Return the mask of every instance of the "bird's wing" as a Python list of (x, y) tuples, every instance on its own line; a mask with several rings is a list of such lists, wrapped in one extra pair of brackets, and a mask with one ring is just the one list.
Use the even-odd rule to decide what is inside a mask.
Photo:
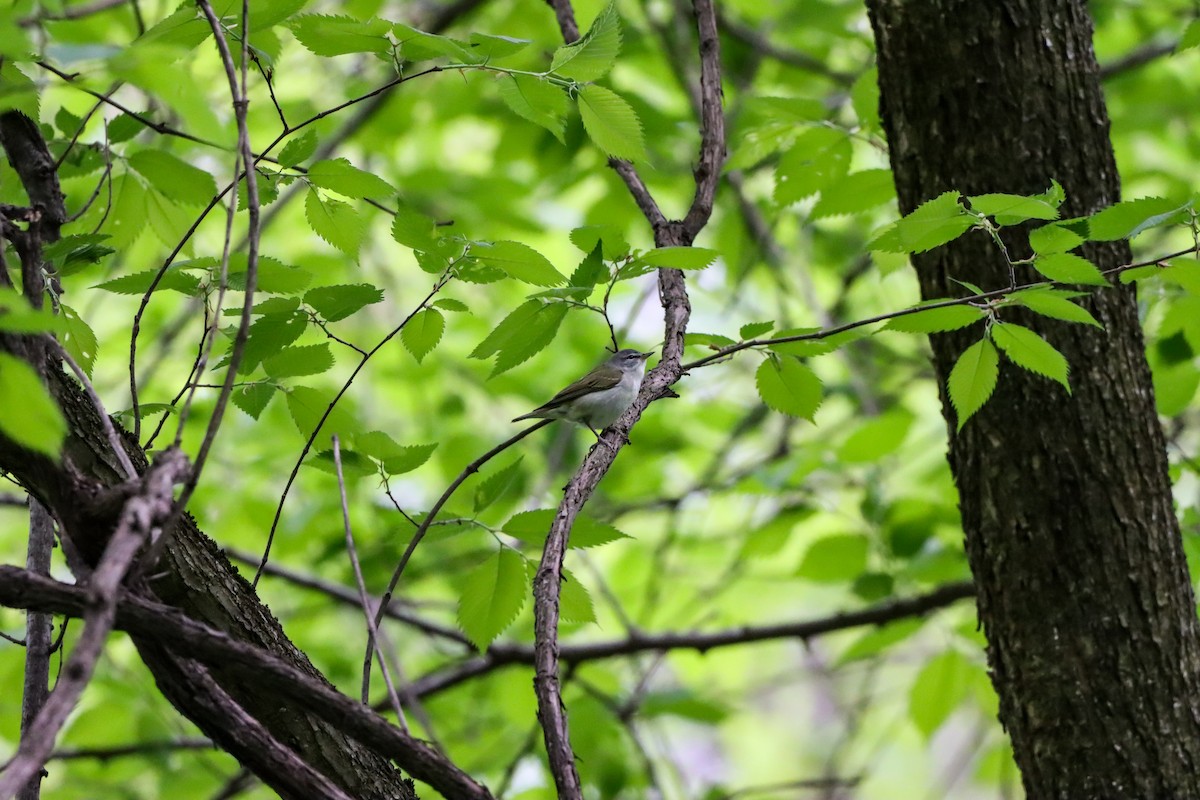
[(612, 388), (619, 384), (622, 376), (620, 370), (614, 369), (599, 369), (587, 375), (566, 387), (537, 410), (545, 410), (552, 409), (573, 401), (588, 394)]

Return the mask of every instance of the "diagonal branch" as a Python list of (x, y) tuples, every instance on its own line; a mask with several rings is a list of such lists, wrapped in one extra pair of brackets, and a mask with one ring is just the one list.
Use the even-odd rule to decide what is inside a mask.
[[(543, 730), (548, 758), (560, 800), (582, 800), (582, 790), (569, 737), (569, 726), (559, 680), (558, 620), (563, 562), (572, 524), (614, 461), (629, 432), (651, 401), (669, 394), (671, 386), (681, 377), (684, 339), (691, 308), (682, 271), (662, 268), (658, 272), (659, 296), (664, 312), (664, 341), (661, 362), (648, 374), (635, 401), (598, 441), (568, 484), (548, 535), (534, 582), (534, 682), (538, 703), (538, 717)], [(719, 49), (714, 9), (711, 0), (694, 0), (701, 61), (701, 149), (695, 176), (695, 196), (685, 220), (677, 223), (665, 219), (632, 165), (610, 159), (610, 165), (620, 174), (653, 230), (656, 246), (690, 246), (709, 218), (725, 152), (725, 136), (720, 79)], [(565, 41), (570, 42), (579, 37), (569, 0), (551, 0)]]

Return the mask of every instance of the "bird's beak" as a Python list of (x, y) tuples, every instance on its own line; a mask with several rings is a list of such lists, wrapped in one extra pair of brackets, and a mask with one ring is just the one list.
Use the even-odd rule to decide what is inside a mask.
[(642, 360), (646, 360), (654, 354), (651, 350), (650, 352), (640, 352), (639, 354)]

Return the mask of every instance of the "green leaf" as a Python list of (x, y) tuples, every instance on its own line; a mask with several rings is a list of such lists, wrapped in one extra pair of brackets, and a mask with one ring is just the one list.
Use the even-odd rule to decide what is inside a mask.
[(891, 169), (872, 169), (849, 174), (833, 181), (821, 189), (821, 194), (810, 215), (812, 219), (865, 212), (894, 199), (896, 195)]
[(839, 667), (852, 662), (873, 657), (895, 644), (907, 639), (923, 627), (927, 618), (905, 619), (888, 623), (868, 631), (857, 639), (842, 652), (834, 664)]
[(611, 2), (598, 15), (585, 35), (576, 42), (558, 48), (552, 60), (551, 71), (563, 77), (582, 82), (594, 81), (604, 76), (612, 67), (621, 48), (622, 39), (620, 23), (614, 7)]
[(356, 284), (315, 287), (304, 294), (304, 303), (311, 307), (324, 319), (329, 322), (339, 321), (350, 316), (367, 305), (383, 301), (383, 291), (374, 286), (364, 283)]
[(254, 419), (257, 420), (275, 393), (277, 387), (268, 383), (255, 383), (234, 388), (231, 400), (237, 407)]
[(1091, 216), (1088, 220), (1089, 238), (1094, 241), (1108, 241), (1134, 237), (1139, 233), (1150, 228), (1169, 223), (1182, 220), (1190, 203), (1180, 204), (1176, 201), (1165, 198), (1152, 197), (1120, 202)]
[(597, 243), (603, 243), (603, 258), (608, 261), (616, 261), (623, 258), (629, 253), (630, 247), (621, 232), (617, 227), (609, 225), (592, 225), (579, 227), (572, 230), (569, 235), (570, 241), (585, 253), (591, 253), (595, 248)]
[(212, 175), (162, 150), (150, 149), (135, 153), (128, 158), (130, 166), (145, 178), (155, 190), (171, 200), (191, 206), (206, 205), (217, 193), (216, 181)]
[(824, 537), (815, 541), (806, 552), (796, 573), (797, 577), (820, 583), (840, 583), (852, 580), (866, 569), (869, 542), (866, 537), (854, 534), (839, 534)]
[(1082, 257), (1069, 253), (1055, 253), (1036, 257), (1032, 266), (1046, 278), (1060, 283), (1108, 286), (1108, 281), (1096, 266)]
[(489, 61), (507, 57), (523, 50), (530, 44), (530, 40), (498, 35), (494, 35), (479, 33), (471, 33), (468, 38), (468, 42), (471, 48), (471, 53), (478, 59)]
[[(98, 284), (92, 287), (119, 294), (135, 295), (142, 294), (148, 291), (158, 270), (152, 269), (112, 279)], [(175, 264), (165, 272), (154, 291), (172, 290), (191, 296), (199, 295), (200, 279), (181, 270), (181, 265)]]
[(805, 365), (795, 358), (788, 356), (772, 357), (762, 363), (756, 373), (756, 383), (759, 394), (768, 407), (788, 415), (812, 420), (814, 415), (822, 400), (822, 385), (818, 377)]
[(554, 135), (556, 139), (565, 144), (564, 132), (570, 107), (569, 98), (563, 89), (535, 76), (525, 75), (504, 75), (499, 78), (499, 91), (502, 101), (517, 115), (544, 128)]
[(984, 404), (994, 391), (998, 376), (998, 354), (995, 347), (989, 339), (984, 338), (967, 348), (958, 359), (949, 376), (947, 386), (949, 397), (958, 414), (958, 430), (961, 430), (966, 421)]
[(730, 710), (716, 701), (701, 697), (690, 689), (683, 688), (648, 692), (640, 704), (638, 713), (640, 718), (651, 718), (665, 716), (674, 716), (704, 724), (715, 725), (729, 717)]
[[(295, 386), (286, 390), (287, 407), (294, 422), (301, 435), (306, 437), (311, 436), (329, 406), (334, 394), (319, 391), (306, 386)], [(351, 440), (358, 427), (357, 420), (341, 405), (333, 407), (321, 428), (321, 434), (326, 442), (334, 435), (345, 441)]]
[(502, 270), (511, 277), (536, 286), (556, 286), (565, 283), (566, 279), (554, 267), (547, 258), (523, 243), (511, 241), (501, 241), (490, 244), (478, 243), (472, 250), (472, 254), (482, 263)]
[(739, 339), (743, 341), (753, 339), (774, 329), (775, 325), (774, 321), (764, 321), (766, 322), (749, 323), (742, 326), (739, 330)]
[(1082, 234), (1066, 224), (1050, 224), (1032, 230), (1029, 235), (1030, 246), (1035, 253), (1043, 255), (1068, 252), (1086, 241), (1086, 235)]
[[(348, 481), (377, 474), (377, 470), (374, 463), (361, 454), (342, 446), (340, 450), (340, 458), (342, 466), (342, 474)], [(337, 465), (332, 449), (314, 452), (305, 462), (305, 466), (314, 467), (332, 475), (337, 475)]]
[(847, 438), (837, 450), (838, 459), (845, 463), (873, 463), (897, 450), (906, 438), (914, 420), (914, 415), (903, 408), (891, 409), (880, 416), (865, 421)]
[(716, 261), (719, 255), (717, 251), (704, 248), (675, 246), (655, 248), (639, 256), (635, 261), (657, 268), (671, 268), (685, 270), (698, 270), (706, 268)]
[[(986, 318), (987, 314), (986, 310), (963, 304), (929, 309), (891, 319), (884, 329), (912, 333), (931, 333), (944, 332), (964, 328)], [(939, 299), (929, 302), (944, 302)]]
[(61, 308), (62, 316), (62, 331), (59, 338), (62, 345), (88, 376), (92, 376), (94, 366), (97, 355), (98, 343), (96, 335), (91, 328), (78, 314), (74, 309), (64, 304)]
[(1070, 294), (1048, 289), (1043, 290), (1034, 289), (1011, 294), (1008, 299), (1012, 302), (1023, 306), (1043, 316), (1066, 321), (1086, 324), (1099, 328), (1104, 328), (1088, 310), (1069, 300)]
[(289, 26), (298, 41), (313, 54), (327, 57), (353, 53), (373, 53), (388, 54), (391, 50), (391, 44), (387, 36), (392, 26), (387, 21), (376, 19), (363, 22), (343, 15), (334, 16), (315, 14), (308, 14), (294, 17)]
[(18, 445), (57, 461), (68, 428), (64, 417), (35, 370), (26, 362), (7, 353), (0, 352), (0, 407), (5, 410), (0, 416), (0, 430)]
[(423, 445), (403, 446), (398, 443), (387, 434), (379, 430), (356, 435), (353, 440), (354, 449), (380, 462), (388, 475), (399, 475), (416, 469), (427, 461), (437, 447), (436, 443)]
[(469, 307), (464, 303), (458, 300), (451, 298), (442, 298), (433, 302), (432, 305), (445, 311), (454, 312), (470, 313)]
[(524, 476), (520, 468), (523, 457), (518, 457), (514, 462), (490, 475), (478, 485), (474, 494), (474, 505), (473, 510), (476, 515), (485, 510), (514, 486), (521, 483)]
[(396, 212), (391, 229), (392, 235), (395, 241), (404, 246), (414, 250), (427, 252), (435, 249), (439, 238), (437, 231), (436, 221), (431, 217), (416, 210), (406, 204), (400, 204)]
[(528, 300), (511, 313), (469, 354), (471, 358), (484, 359), (499, 353), (492, 373), (493, 377), (523, 362), (547, 346), (553, 339), (568, 309), (562, 303), (544, 304), (534, 300)]
[(275, 379), (320, 374), (332, 368), (334, 359), (328, 343), (322, 343), (314, 345), (287, 347), (263, 361), (263, 367), (267, 374)]
[(973, 210), (995, 218), (998, 225), (1014, 225), (1029, 219), (1054, 220), (1059, 216), (1058, 209), (1041, 198), (999, 193), (968, 197), (968, 201)]
[(717, 334), (698, 332), (689, 332), (685, 334), (685, 346), (698, 346), (707, 347), (711, 349), (718, 349), (736, 344), (735, 340), (729, 337)]
[[(256, 283), (256, 291), (265, 294), (293, 295), (303, 291), (311, 283), (312, 275), (308, 271), (288, 265), (268, 256), (259, 255), (257, 260)], [(240, 291), (245, 291), (248, 268), (248, 259), (246, 253), (235, 253), (230, 256), (228, 276), (228, 287)]]
[(966, 697), (969, 677), (973, 667), (958, 651), (949, 650), (931, 659), (920, 671), (909, 693), (909, 717), (927, 741), (937, 730)]
[(647, 157), (641, 123), (632, 107), (621, 97), (607, 88), (592, 83), (582, 87), (576, 96), (584, 128), (591, 140), (604, 152), (613, 157), (633, 162), (644, 161)]
[(526, 559), (511, 548), (501, 547), (495, 555), (470, 572), (465, 579), (465, 588), (460, 598), (458, 613), (458, 625), (477, 648), (483, 650), (514, 621), (525, 604), (528, 593)]
[[(540, 548), (545, 543), (552, 523), (557, 513), (557, 509), (541, 509), (518, 513), (509, 519), (502, 528), (506, 534)], [(575, 519), (569, 538), (568, 546), (572, 548), (586, 548), (600, 546), (620, 539), (631, 538), (609, 524), (596, 521), (586, 517), (580, 516)]]
[(103, 258), (117, 251), (100, 243), (110, 238), (103, 234), (66, 235), (59, 240), (45, 246), (43, 250), (43, 259), (53, 263), (59, 275), (64, 277), (74, 274), (89, 265), (97, 263)]
[(355, 167), (345, 158), (318, 161), (309, 168), (307, 175), (308, 181), (319, 187), (330, 190), (351, 198), (387, 198), (396, 193), (395, 189), (383, 179), (378, 176)]
[(960, 195), (955, 191), (949, 191), (921, 205), (915, 210), (881, 231), (868, 245), (868, 249), (902, 253), (917, 253), (924, 252), (954, 240), (975, 225), (975, 221), (958, 201)]
[(242, 374), (249, 374), (264, 360), (278, 353), (301, 336), (307, 328), (308, 318), (303, 313), (293, 312), (284, 314), (269, 314), (261, 316), (250, 325), (238, 372)]
[(1051, 345), (1035, 332), (1018, 324), (997, 322), (992, 329), (992, 338), (996, 345), (1016, 364), (1034, 373), (1048, 377), (1060, 383), (1070, 393), (1068, 378), (1069, 366), (1065, 358)]
[(441, 313), (432, 308), (424, 308), (411, 318), (401, 331), (401, 339), (404, 346), (419, 364), (431, 352), (440, 340), (445, 330), (445, 320)]
[(400, 44), (400, 54), (407, 61), (425, 61), (444, 57), (455, 61), (473, 63), (483, 60), (482, 54), (476, 54), (466, 43), (443, 36), (422, 31), (401, 23), (397, 23), (392, 26), (392, 34)]
[(793, 144), (780, 158), (775, 171), (774, 200), (781, 205), (789, 205), (826, 188), (847, 176), (853, 149), (845, 131), (823, 126), (810, 128), (797, 136)]
[(316, 151), (318, 144), (318, 140), (314, 129), (308, 128), (305, 132), (298, 136), (290, 139), (280, 152), (278, 158), (279, 163), (285, 167), (293, 167), (310, 158)]
[(1188, 24), (1176, 47), (1175, 52), (1179, 52), (1200, 46), (1200, 19), (1193, 19)]
[(586, 299), (595, 285), (601, 281), (609, 278), (609, 272), (604, 263), (602, 252), (602, 243), (597, 241), (591, 252), (581, 261), (568, 280), (568, 286), (585, 290), (582, 294), (582, 299)]
[(305, 215), (314, 232), (323, 240), (352, 257), (356, 257), (366, 232), (365, 224), (352, 206), (345, 203), (330, 199), (322, 199), (315, 189), (310, 189), (305, 199)]
[(595, 610), (590, 594), (586, 588), (571, 571), (564, 568), (562, 572), (562, 578), (560, 586), (559, 609), (560, 618), (564, 621), (580, 624), (596, 622)]

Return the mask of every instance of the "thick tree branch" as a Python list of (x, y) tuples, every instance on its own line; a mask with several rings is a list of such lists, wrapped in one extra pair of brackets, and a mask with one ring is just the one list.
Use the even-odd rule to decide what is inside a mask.
[[(257, 646), (239, 641), (221, 631), (190, 618), (171, 607), (136, 596), (125, 595), (116, 608), (115, 626), (141, 639), (153, 640), (156, 648), (164, 648), (217, 669), (227, 670), (240, 680), (261, 688), (270, 685), (273, 691), (311, 710), (313, 714), (349, 733), (385, 757), (393, 759), (413, 777), (428, 784), (447, 797), (468, 800), (490, 800), (491, 794), (430, 746), (395, 727), (368, 708), (333, 689), (327, 682), (298, 668)], [(72, 616), (83, 615), (90, 599), (85, 589), (60, 583), (14, 567), (0, 566), (0, 605), (25, 609), (31, 608)]]

